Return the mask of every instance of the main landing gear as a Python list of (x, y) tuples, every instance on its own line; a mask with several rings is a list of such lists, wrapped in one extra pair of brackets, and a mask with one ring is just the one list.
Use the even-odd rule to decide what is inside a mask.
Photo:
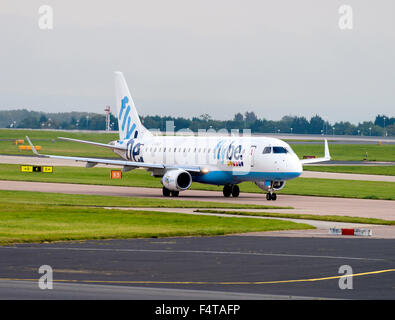
[(179, 191), (172, 191), (164, 187), (163, 188), (162, 190), (163, 196), (168, 197), (170, 196), (174, 197), (178, 197), (179, 195)]
[(240, 193), (240, 189), (239, 189), (238, 185), (225, 185), (223, 189), (223, 195), (226, 197), (230, 197), (231, 194), (234, 197), (238, 197)]
[(275, 201), (277, 198), (277, 197), (276, 193), (270, 193), (270, 192), (266, 194), (266, 198), (267, 200), (271, 200)]

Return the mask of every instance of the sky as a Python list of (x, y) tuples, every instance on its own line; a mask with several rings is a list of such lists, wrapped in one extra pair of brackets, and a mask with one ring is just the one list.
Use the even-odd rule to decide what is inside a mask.
[[(284, 115), (312, 117), (317, 113), (330, 122), (345, 120), (354, 123), (374, 119), (378, 113), (394, 117), (395, 103), (395, 2), (391, 0), (271, 0), (239, 0), (165, 0), (125, 1), (0, 0), (0, 110), (26, 108), (30, 110), (52, 112), (81, 111), (103, 113), (106, 105), (115, 106), (113, 71), (120, 71), (124, 73), (137, 108), (141, 115), (163, 115), (191, 117), (207, 113), (216, 119), (232, 119), (235, 113), (253, 111), (261, 118), (278, 121)], [(39, 29), (39, 7), (48, 4), (53, 10), (53, 30)], [(339, 29), (339, 7), (345, 4), (351, 6), (353, 15), (353, 29)]]

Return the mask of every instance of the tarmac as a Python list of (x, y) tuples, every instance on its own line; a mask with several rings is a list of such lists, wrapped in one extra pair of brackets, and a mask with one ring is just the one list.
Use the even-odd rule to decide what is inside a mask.
[[(24, 244), (0, 247), (0, 299), (144, 299), (179, 300), (198, 299), (202, 300), (217, 299), (235, 300), (248, 299), (395, 299), (395, 255), (394, 240), (348, 238), (313, 238), (216, 236), (218, 237), (184, 237), (174, 238), (78, 241), (36, 244)], [(41, 265), (49, 265), (53, 271), (53, 289), (41, 290), (38, 285), (41, 275), (38, 270)], [(341, 268), (347, 268), (349, 277), (347, 282)], [(341, 284), (345, 282), (349, 285), (346, 290)]]

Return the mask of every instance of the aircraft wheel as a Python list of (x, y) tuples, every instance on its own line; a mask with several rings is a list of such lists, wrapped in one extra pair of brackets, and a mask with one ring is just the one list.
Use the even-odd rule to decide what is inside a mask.
[(179, 195), (179, 191), (171, 191), (171, 196), (174, 197), (178, 197)]
[(168, 197), (169, 197), (171, 192), (170, 191), (170, 190), (164, 187), (163, 186), (162, 191), (163, 196)]
[(272, 195), (269, 193), (266, 194), (266, 199), (268, 200), (272, 200)]
[(273, 193), (271, 196), (271, 198), (274, 202), (277, 198), (277, 197), (276, 193)]
[(238, 185), (234, 185), (231, 192), (233, 197), (238, 197), (240, 193), (240, 189), (239, 189)]
[(232, 187), (229, 185), (225, 185), (223, 188), (223, 195), (226, 197), (230, 197), (230, 196), (232, 193)]

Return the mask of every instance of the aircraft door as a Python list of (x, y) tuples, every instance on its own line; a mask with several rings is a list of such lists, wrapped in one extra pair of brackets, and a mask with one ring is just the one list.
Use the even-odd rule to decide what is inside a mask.
[(254, 161), (255, 156), (256, 146), (251, 146), (250, 152), (251, 166), (252, 167), (254, 167), (255, 159)]

